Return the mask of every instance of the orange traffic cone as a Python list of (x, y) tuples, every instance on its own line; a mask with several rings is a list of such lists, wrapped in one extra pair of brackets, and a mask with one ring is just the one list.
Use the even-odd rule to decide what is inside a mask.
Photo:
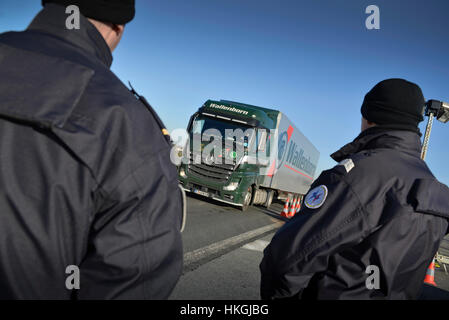
[(426, 276), (424, 280), (424, 283), (435, 286), (437, 286), (437, 284), (435, 282), (435, 259), (434, 257), (430, 265), (427, 270)]
[(296, 204), (298, 200), (295, 196), (295, 198), (294, 198), (290, 209), (289, 216), (290, 218), (294, 216), (296, 212)]
[(298, 213), (300, 211), (301, 207), (301, 198), (298, 198), (298, 200), (296, 206), (296, 212), (294, 213)]
[(285, 202), (283, 211), (281, 212), (281, 216), (284, 217), (288, 218), (289, 212), (289, 201), (290, 201), (288, 197), (286, 201), (287, 202)]

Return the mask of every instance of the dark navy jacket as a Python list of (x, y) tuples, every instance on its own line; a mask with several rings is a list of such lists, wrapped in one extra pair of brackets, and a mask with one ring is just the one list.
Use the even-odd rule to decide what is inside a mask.
[[(81, 16), (80, 30), (65, 29), (65, 7), (49, 4), (37, 16), (26, 31), (0, 34), (0, 299), (163, 299), (168, 297), (180, 276), (182, 268), (182, 248), (180, 230), (182, 215), (182, 202), (177, 180), (177, 172), (169, 157), (170, 145), (163, 136), (157, 120), (129, 91), (109, 69), (112, 62), (111, 52), (100, 34), (88, 20)], [(78, 266), (81, 273), (79, 290), (67, 290), (66, 281), (74, 272), (65, 273), (69, 265)]]
[[(448, 231), (449, 207), (449, 188), (436, 180), (425, 163), (420, 158), (421, 145), (418, 133), (374, 127), (363, 132), (351, 143), (332, 155), (335, 160), (344, 163), (352, 161), (353, 166), (338, 165), (331, 169), (323, 172), (311, 187), (326, 186), (328, 193), (320, 207), (313, 209), (306, 206), (279, 230), (265, 251), (260, 267), (262, 275), (261, 296), (265, 299), (292, 298), (331, 299), (414, 299), (419, 296), (426, 271), (444, 236)], [(372, 276), (379, 274), (377, 286)]]

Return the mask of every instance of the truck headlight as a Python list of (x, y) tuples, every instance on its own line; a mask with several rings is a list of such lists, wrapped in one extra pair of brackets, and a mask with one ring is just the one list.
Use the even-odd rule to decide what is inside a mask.
[(233, 191), (238, 187), (239, 183), (240, 182), (231, 182), (230, 184), (224, 187), (223, 186), (223, 190), (228, 191)]
[(186, 178), (187, 176), (184, 169), (182, 167), (179, 172), (179, 173), (182, 178)]

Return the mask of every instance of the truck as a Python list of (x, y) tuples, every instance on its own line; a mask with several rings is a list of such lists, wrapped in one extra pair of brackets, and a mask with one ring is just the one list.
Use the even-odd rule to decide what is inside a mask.
[[(180, 184), (185, 191), (239, 207), (243, 212), (253, 205), (263, 205), (268, 209), (275, 199), (283, 200), (293, 197), (300, 199), (307, 193), (313, 181), (319, 158), (319, 151), (284, 114), (277, 110), (226, 100), (208, 100), (191, 116), (187, 129), (188, 138), (182, 153), (182, 161), (178, 170)], [(207, 146), (210, 139), (215, 140), (213, 149)]]

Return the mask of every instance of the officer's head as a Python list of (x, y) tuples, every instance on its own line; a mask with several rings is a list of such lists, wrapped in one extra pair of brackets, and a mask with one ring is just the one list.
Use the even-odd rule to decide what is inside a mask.
[(105, 40), (112, 52), (114, 50), (120, 41), (124, 31), (125, 24), (129, 22), (134, 18), (135, 12), (135, 0), (42, 0), (42, 5), (49, 3), (54, 3), (62, 5), (66, 7), (73, 5), (78, 6), (80, 13), (86, 17), (98, 30)]
[(403, 79), (387, 79), (379, 83), (368, 92), (365, 97), (361, 108), (362, 118), (362, 131), (370, 127), (377, 125), (395, 126), (399, 129), (414, 131), (419, 133), (418, 125), (423, 120), (423, 116), (425, 104), (425, 100), (422, 92), (419, 86), (413, 83)]

